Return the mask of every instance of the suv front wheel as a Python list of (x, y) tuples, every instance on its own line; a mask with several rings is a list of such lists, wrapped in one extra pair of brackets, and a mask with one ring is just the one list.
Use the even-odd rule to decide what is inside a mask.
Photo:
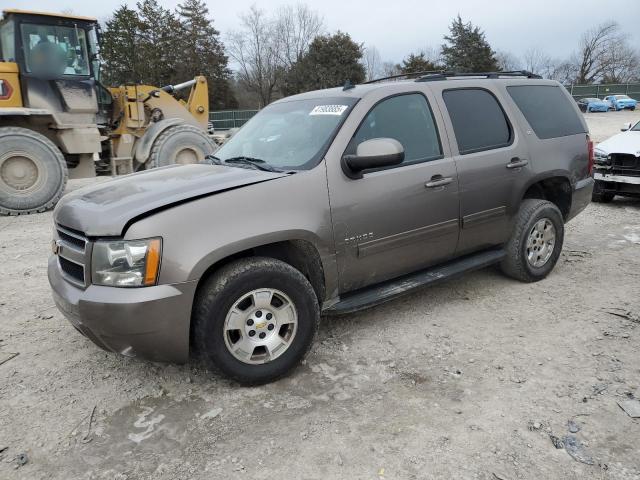
[(506, 275), (525, 282), (534, 282), (545, 278), (555, 266), (562, 249), (564, 234), (564, 221), (562, 215), (557, 206), (548, 201), (536, 199), (525, 199), (522, 203), (516, 218), (514, 229), (512, 236), (505, 246), (506, 255), (500, 265), (502, 270)]
[(194, 307), (193, 320), (193, 341), (197, 350), (208, 365), (242, 384), (251, 385), (267, 383), (283, 376), (299, 363), (310, 348), (318, 328), (320, 315), (317, 297), (312, 287), (303, 274), (288, 264), (276, 259), (255, 257), (236, 261), (227, 265), (207, 280), (199, 289)]

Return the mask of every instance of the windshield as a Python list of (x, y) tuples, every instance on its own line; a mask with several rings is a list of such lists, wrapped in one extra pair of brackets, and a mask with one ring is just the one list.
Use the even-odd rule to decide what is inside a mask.
[(66, 75), (89, 75), (89, 65), (85, 30), (75, 27), (49, 25), (23, 24), (21, 27), (26, 71), (42, 76), (54, 78)]
[(633, 131), (640, 131), (640, 122), (638, 122), (630, 129)]
[(585, 99), (585, 101), (590, 103), (593, 102), (599, 102), (600, 100), (596, 98), (589, 98)]
[(614, 97), (617, 99), (629, 99), (630, 97), (626, 95), (615, 95)]
[(348, 97), (324, 98), (305, 100), (297, 100), (273, 104), (263, 109), (248, 122), (227, 142), (214, 155), (223, 161), (244, 157), (262, 160), (271, 167), (284, 170), (304, 170), (313, 168), (321, 159), (337, 131), (358, 99)]

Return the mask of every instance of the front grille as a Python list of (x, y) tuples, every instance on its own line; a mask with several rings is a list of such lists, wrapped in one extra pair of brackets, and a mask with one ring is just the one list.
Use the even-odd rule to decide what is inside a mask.
[(62, 271), (70, 277), (84, 284), (84, 267), (69, 260), (59, 255), (59, 260)]
[(619, 175), (640, 176), (640, 158), (630, 154), (611, 154), (611, 174)]
[(86, 239), (78, 234), (67, 229), (64, 230), (58, 227), (57, 232), (60, 239), (70, 244), (75, 246), (84, 251), (86, 244)]
[(60, 267), (66, 279), (77, 286), (83, 288), (88, 286), (89, 280), (87, 272), (90, 265), (91, 245), (87, 238), (80, 232), (60, 225), (56, 225), (56, 242), (57, 246), (56, 250)]

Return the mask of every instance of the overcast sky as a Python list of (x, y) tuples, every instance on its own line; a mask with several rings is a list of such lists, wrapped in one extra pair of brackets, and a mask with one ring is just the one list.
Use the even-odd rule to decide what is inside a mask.
[[(634, 45), (640, 46), (640, 0), (484, 0), (447, 0), (443, 1), (413, 0), (310, 0), (305, 2), (323, 16), (329, 31), (341, 30), (350, 34), (355, 41), (376, 46), (384, 60), (399, 61), (409, 53), (440, 45), (453, 17), (460, 13), (465, 21), (469, 20), (483, 29), (493, 49), (509, 51), (519, 56), (532, 46), (540, 47), (553, 58), (564, 58), (574, 50), (583, 31), (604, 20), (613, 19), (618, 21)], [(70, 10), (79, 15), (97, 16), (101, 21), (107, 19), (116, 7), (124, 3), (134, 7), (136, 1), (110, 0), (0, 0), (0, 8), (17, 8), (50, 11)], [(238, 0), (222, 1), (206, 0), (215, 26), (224, 35), (238, 27), (238, 14), (247, 10), (253, 3), (266, 10), (297, 1)], [(164, 7), (173, 8), (180, 0), (158, 0)]]

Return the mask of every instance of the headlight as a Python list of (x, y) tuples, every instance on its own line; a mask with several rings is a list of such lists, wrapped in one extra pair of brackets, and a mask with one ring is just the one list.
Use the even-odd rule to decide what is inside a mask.
[(610, 163), (609, 154), (604, 151), (597, 148), (595, 149), (594, 150), (594, 162), (598, 164), (602, 164), (607, 165)]
[(123, 287), (151, 286), (156, 284), (159, 269), (161, 253), (161, 238), (153, 238), (155, 239), (114, 241), (99, 241), (94, 244), (92, 256), (92, 283), (97, 285)]

